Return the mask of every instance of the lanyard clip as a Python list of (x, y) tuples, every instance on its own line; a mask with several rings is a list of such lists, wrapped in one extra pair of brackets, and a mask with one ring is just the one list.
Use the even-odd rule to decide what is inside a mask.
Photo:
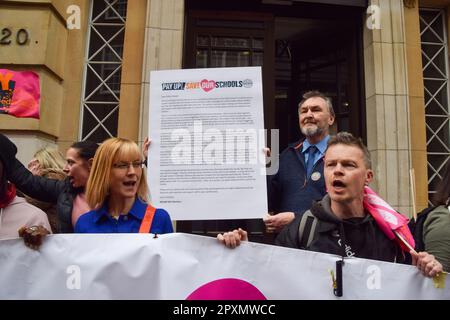
[(342, 297), (343, 295), (343, 275), (342, 268), (344, 264), (344, 260), (339, 260), (337, 261), (336, 262), (336, 278), (334, 278), (334, 274), (332, 270), (331, 272), (333, 281), (333, 291), (334, 295), (338, 297)]
[(335, 277), (334, 272), (333, 270), (329, 270), (331, 276), (332, 284), (333, 291), (335, 290), (337, 286)]

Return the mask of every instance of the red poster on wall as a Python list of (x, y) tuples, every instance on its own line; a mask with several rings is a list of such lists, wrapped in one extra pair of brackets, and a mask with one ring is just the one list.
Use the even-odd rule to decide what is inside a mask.
[(25, 118), (34, 118), (39, 119), (40, 89), (39, 75), (37, 73), (30, 71), (14, 71), (6, 69), (0, 69), (0, 114), (8, 114), (16, 117)]

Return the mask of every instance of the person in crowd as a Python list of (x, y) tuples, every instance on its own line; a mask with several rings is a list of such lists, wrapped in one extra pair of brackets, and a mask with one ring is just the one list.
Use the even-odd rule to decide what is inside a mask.
[[(320, 202), (314, 202), (311, 208), (301, 216), (295, 218), (289, 225), (285, 227), (275, 240), (275, 245), (297, 248), (349, 257), (357, 257), (392, 262), (404, 262), (406, 257), (398, 242), (390, 239), (381, 228), (371, 212), (364, 207), (365, 186), (369, 184), (373, 177), (369, 152), (362, 142), (349, 133), (342, 132), (329, 139), (324, 161), (324, 171), (326, 187), (328, 192)], [(424, 275), (432, 277), (442, 271), (442, 266), (430, 253), (410, 251), (413, 262)], [(218, 240), (228, 247), (234, 247), (247, 240), (247, 235), (244, 230), (241, 229), (218, 235)], [(302, 227), (309, 224), (308, 228)]]
[(17, 238), (21, 233), (22, 227), (28, 227), (33, 231), (40, 227), (50, 230), (50, 225), (46, 215), (43, 211), (29, 204), (22, 198), (17, 196), (15, 186), (7, 180), (7, 169), (4, 164), (7, 160), (1, 152), (0, 155), (0, 239)]
[(94, 158), (90, 176), (87, 184), (86, 195), (89, 206), (93, 209), (79, 218), (75, 226), (75, 233), (145, 233), (164, 234), (173, 232), (172, 222), (168, 213), (163, 209), (156, 209), (148, 203), (148, 189), (143, 166), (143, 159), (138, 145), (132, 141), (120, 138), (110, 138), (101, 144)]
[(305, 93), (298, 107), (299, 123), (301, 131), (306, 138), (304, 141), (300, 141), (291, 145), (282, 152), (280, 156), (278, 173), (268, 178), (268, 210), (276, 214), (267, 216), (264, 220), (267, 231), (278, 233), (285, 226), (311, 207), (312, 201), (321, 199), (325, 194), (325, 184), (323, 174), (323, 159), (329, 138), (329, 127), (333, 124), (335, 116), (331, 99), (319, 91), (310, 91)]
[[(46, 147), (37, 151), (34, 155), (32, 160), (28, 164), (28, 168), (32, 173), (34, 175), (41, 176), (50, 179), (63, 180), (67, 177), (64, 171), (65, 164), (65, 160), (63, 156), (56, 148)], [(58, 233), (58, 218), (55, 203), (46, 202), (37, 200), (24, 194), (23, 195), (27, 202), (39, 208), (47, 214), (50, 224), (52, 233)]]
[(63, 170), (65, 166), (66, 162), (63, 155), (56, 149), (51, 147), (46, 147), (42, 148), (35, 153), (32, 160), (31, 159), (27, 166), (28, 168), (34, 175), (42, 176), (42, 170), (49, 169), (47, 168)]
[(431, 212), (429, 212), (423, 225), (423, 242), (426, 251), (434, 255), (438, 261), (442, 264), (445, 271), (450, 272), (450, 201), (450, 162), (446, 167), (442, 179), (438, 185), (436, 193), (433, 200), (434, 208)]
[[(27, 202), (39, 208), (47, 214), (48, 219), (50, 223), (52, 233), (58, 233), (58, 224), (57, 205), (54, 203), (42, 201), (32, 198), (25, 194), (23, 196)], [(39, 170), (39, 176), (43, 177), (47, 179), (60, 180), (60, 181), (65, 180), (67, 176), (64, 171), (60, 169), (48, 168), (43, 168)]]
[(66, 153), (66, 163), (63, 170), (67, 176), (64, 180), (56, 180), (34, 175), (15, 157), (17, 150), (16, 146), (7, 137), (0, 133), (0, 151), (8, 164), (8, 180), (15, 184), (17, 188), (27, 195), (38, 200), (56, 204), (57, 218), (57, 231), (60, 233), (73, 233), (74, 226), (80, 215), (90, 210), (85, 197), (85, 189), (92, 163), (93, 158), (98, 146), (95, 142), (83, 141), (73, 143)]

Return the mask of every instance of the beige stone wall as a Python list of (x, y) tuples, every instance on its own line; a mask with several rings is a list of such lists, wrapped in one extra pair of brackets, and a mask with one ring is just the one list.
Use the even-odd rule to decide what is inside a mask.
[[(6, 133), (18, 143), (19, 151), (19, 158), (26, 163), (34, 152), (38, 149), (49, 144), (53, 145), (58, 144), (62, 151), (77, 138), (83, 64), (87, 17), (89, 0), (55, 0), (35, 1), (0, 1), (0, 28), (8, 27), (14, 31), (23, 28), (29, 32), (30, 40), (25, 46), (19, 46), (13, 42), (7, 46), (2, 46), (0, 53), (0, 67), (15, 70), (32, 70), (39, 74), (41, 87), (40, 120), (32, 119), (16, 118), (5, 115), (0, 115), (0, 130)], [(66, 25), (66, 18), (70, 15), (66, 12), (68, 5), (78, 5), (81, 10), (81, 30), (67, 30)]]
[[(0, 1), (0, 21), (11, 25), (29, 29), (33, 40), (27, 48), (10, 47), (0, 52), (0, 63), (2, 67), (17, 70), (32, 70), (38, 73), (41, 79), (41, 119), (20, 119), (0, 114), (0, 129), (17, 142), (20, 149), (19, 157), (26, 163), (37, 149), (48, 144), (57, 144), (63, 153), (74, 141), (79, 139), (81, 97), (82, 93), (83, 73), (86, 46), (90, 0), (40, 0), (18, 1)], [(142, 142), (148, 134), (149, 74), (150, 70), (181, 68), (184, 14), (184, 0), (134, 0), (128, 2), (122, 71), (121, 93), (119, 114), (118, 135)], [(65, 12), (69, 5), (78, 5), (81, 10), (81, 30), (66, 30), (65, 20), (69, 14)]]
[(367, 130), (367, 142), (373, 161), (375, 175), (374, 188), (390, 204), (404, 214), (412, 214), (412, 207), (410, 193), (409, 170), (412, 164), (411, 158), (410, 113), (406, 56), (404, 9), (401, 1), (377, 0), (371, 0), (371, 4), (380, 6), (381, 12), (381, 30), (364, 28), (364, 48)]
[(80, 114), (83, 78), (84, 76), (83, 72), (87, 40), (90, 0), (65, 0), (67, 5), (60, 7), (65, 11), (68, 5), (79, 5), (81, 12), (81, 30), (73, 29), (68, 31), (66, 48), (65, 69), (65, 76), (62, 84), (64, 96), (60, 121), (60, 127), (58, 139), (58, 144), (61, 151), (65, 151), (72, 143), (79, 140)]
[(173, 69), (180, 69), (182, 65), (183, 42), (184, 22), (184, 0), (148, 0), (145, 33), (145, 51), (143, 69), (142, 98), (141, 100), (139, 132), (139, 141), (143, 141), (148, 134), (150, 71), (154, 70)]
[[(0, 5), (0, 28), (9, 27), (13, 33), (10, 45), (2, 45), (0, 61), (3, 66), (15, 70), (32, 70), (38, 73), (40, 77), (41, 93), (41, 120), (24, 120), (1, 115), (1, 129), (39, 130), (54, 137), (58, 135), (60, 111), (62, 103), (62, 87), (59, 82), (63, 79), (64, 68), (65, 46), (67, 39), (67, 34), (65, 26), (55, 12), (48, 7), (31, 6), (27, 7)], [(15, 32), (21, 28), (26, 29), (29, 34), (29, 41), (24, 45), (18, 45), (15, 41)], [(59, 55), (56, 48), (60, 48)]]
[(126, 22), (125, 29), (123, 57), (121, 80), (121, 86), (118, 128), (118, 136), (136, 141), (138, 141), (139, 133), (141, 98), (141, 90), (143, 83), (142, 77), (143, 71), (143, 63), (147, 5), (147, 0), (136, 0), (132, 1), (128, 1)]
[[(381, 9), (381, 30), (371, 30), (364, 28), (364, 45), (367, 128), (368, 145), (374, 161), (375, 179), (373, 186), (388, 202), (404, 213), (410, 213), (412, 207), (409, 191), (409, 168), (414, 166), (416, 173), (417, 194), (416, 201), (419, 207), (426, 205), (427, 180), (422, 71), (421, 64), (417, 1), (414, 8), (404, 8), (402, 1), (386, 0), (371, 0), (371, 4), (379, 5)], [(24, 27), (29, 28), (32, 41), (27, 48), (2, 48), (0, 55), (0, 66), (17, 70), (32, 69), (40, 74), (42, 90), (41, 107), (41, 120), (19, 119), (0, 114), (0, 129), (19, 143), (19, 157), (26, 163), (35, 151), (43, 146), (57, 143), (62, 151), (78, 139), (80, 107), (89, 5), (89, 0), (36, 1), (2, 1), (0, 5), (0, 20), (14, 27)], [(150, 70), (177, 69), (182, 67), (184, 20), (184, 0), (134, 0), (128, 2), (126, 31), (125, 36), (119, 121), (119, 135), (141, 142), (148, 134)], [(79, 5), (81, 9), (81, 30), (66, 30), (65, 25), (66, 9), (69, 4)], [(449, 6), (445, 1), (420, 1), (428, 6)]]

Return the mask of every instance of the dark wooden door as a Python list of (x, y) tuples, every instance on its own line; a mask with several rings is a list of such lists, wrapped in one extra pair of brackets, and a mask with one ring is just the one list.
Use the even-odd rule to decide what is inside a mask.
[[(298, 104), (303, 93), (310, 90), (318, 90), (323, 92), (331, 98), (336, 116), (335, 124), (332, 129), (332, 133), (339, 131), (347, 131), (365, 139), (365, 116), (362, 92), (363, 87), (362, 74), (362, 65), (359, 38), (359, 28), (350, 22), (346, 27), (341, 25), (338, 30), (315, 34), (297, 41), (293, 40), (291, 45), (292, 55), (292, 75), (289, 113), (292, 119), (298, 117)], [(291, 122), (286, 125), (289, 125), (289, 141), (296, 141), (301, 134), (298, 123)]]
[[(211, 10), (201, 10), (204, 6), (198, 1), (188, 1), (194, 9), (187, 9), (185, 45), (183, 67), (190, 68), (262, 66), (263, 77), (264, 119), (266, 129), (279, 129), (279, 147), (280, 151), (290, 142), (298, 140), (301, 136), (298, 123), (297, 107), (303, 93), (314, 88), (323, 91), (332, 97), (337, 115), (337, 125), (332, 130), (347, 130), (365, 139), (365, 126), (362, 45), (363, 10), (353, 7), (316, 5), (296, 2), (291, 6), (278, 6), (268, 5), (253, 0), (247, 1), (213, 2), (212, 7), (222, 7)], [(218, 233), (241, 227), (247, 230), (252, 241), (273, 242), (272, 235), (265, 234), (262, 219), (254, 220), (184, 221), (177, 223), (177, 231), (214, 236)], [(236, 201), (247, 201), (247, 199), (239, 199)]]

